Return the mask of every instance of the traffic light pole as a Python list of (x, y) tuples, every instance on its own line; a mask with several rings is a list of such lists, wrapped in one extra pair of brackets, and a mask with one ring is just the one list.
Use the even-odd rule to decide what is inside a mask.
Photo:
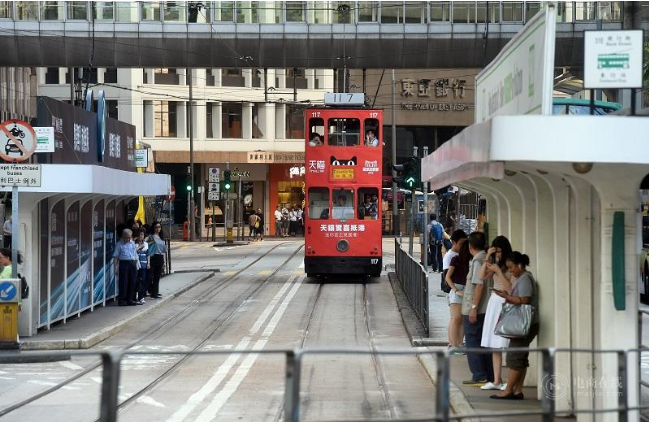
[(194, 200), (194, 156), (193, 133), (193, 83), (192, 70), (189, 68), (186, 69), (186, 78), (188, 83), (189, 95), (189, 100), (188, 105), (189, 109), (188, 116), (188, 125), (190, 165), (189, 177), (191, 189), (190, 192), (188, 216), (189, 228), (189, 238), (192, 242), (195, 241), (195, 224), (194, 211), (195, 207)]
[(392, 81), (391, 85), (392, 89), (391, 120), (391, 148), (393, 169), (392, 171), (393, 181), (392, 185), (393, 201), (392, 207), (393, 213), (392, 218), (393, 234), (395, 238), (400, 231), (400, 222), (397, 197), (397, 182), (393, 179), (397, 177), (395, 166), (397, 161), (396, 134), (396, 111), (395, 113), (396, 104), (395, 89), (396, 85), (395, 72), (393, 68), (392, 73)]
[[(427, 265), (428, 257), (428, 232), (427, 228), (428, 214), (428, 182), (424, 181), (421, 177), (422, 183), (424, 204), (423, 205), (422, 228), (422, 234), (419, 236), (423, 238), (422, 244), (422, 248), (423, 252), (422, 257), (422, 264), (427, 274), (428, 268), (428, 263)], [(424, 146), (423, 151), (422, 158), (425, 158), (428, 154), (428, 146)]]
[[(414, 233), (416, 225), (415, 223), (418, 207), (417, 199), (416, 195), (417, 183), (414, 183), (411, 187), (411, 215), (409, 227), (409, 253), (412, 258), (414, 249)], [(418, 157), (418, 147), (414, 145), (413, 150), (413, 157)]]

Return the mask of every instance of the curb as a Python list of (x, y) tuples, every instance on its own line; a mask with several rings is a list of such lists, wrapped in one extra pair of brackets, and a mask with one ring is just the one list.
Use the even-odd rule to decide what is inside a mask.
[(10, 357), (4, 357), (2, 352), (0, 355), (0, 362), (3, 364), (19, 364), (42, 363), (48, 363), (71, 360), (71, 354), (67, 352), (46, 355), (33, 353), (22, 353), (22, 351), (14, 351)]
[(132, 315), (121, 320), (114, 324), (104, 328), (93, 334), (79, 339), (67, 340), (41, 341), (37, 340), (31, 341), (26, 341), (21, 343), (21, 350), (69, 350), (88, 349), (103, 341), (119, 332), (128, 324), (150, 313), (159, 307), (191, 289), (214, 275), (216, 271), (210, 271), (172, 294), (160, 300), (156, 301), (154, 305), (145, 309), (141, 312)]

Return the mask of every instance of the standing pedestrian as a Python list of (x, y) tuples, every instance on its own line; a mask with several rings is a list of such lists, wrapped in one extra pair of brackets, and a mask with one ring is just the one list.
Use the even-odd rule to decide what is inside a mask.
[(258, 215), (253, 211), (249, 216), (248, 220), (249, 224), (249, 242), (252, 238), (256, 239), (256, 232), (259, 219)]
[(444, 270), (443, 274), (446, 284), (450, 287), (449, 298), (449, 304), (451, 317), (449, 321), (448, 332), (450, 347), (453, 352), (457, 348), (462, 347), (464, 335), (463, 332), (463, 320), (461, 311), (463, 291), (465, 287), (471, 256), (466, 243), (467, 235), (463, 230), (456, 230), (451, 237), (452, 247), (446, 254), (443, 259)]
[(302, 208), (298, 206), (296, 211), (297, 215), (297, 228), (300, 234), (300, 235), (304, 235), (304, 225), (303, 212)]
[(148, 244), (145, 239), (145, 230), (140, 228), (136, 241), (136, 248), (138, 255), (139, 263), (139, 267), (137, 278), (137, 304), (142, 306), (145, 302), (145, 299), (149, 282), (148, 283), (148, 278), (150, 266), (150, 257), (148, 253)]
[(289, 234), (290, 226), (289, 213), (288, 209), (284, 208), (282, 210), (282, 218), (283, 236), (288, 238)]
[(256, 229), (256, 235), (260, 235), (260, 241), (264, 241), (264, 222), (263, 213), (261, 208), (257, 208), (257, 213), (258, 219)]
[(124, 229), (122, 233), (122, 238), (116, 244), (113, 256), (115, 269), (115, 273), (118, 274), (119, 284), (119, 289), (118, 306), (127, 306), (136, 305), (135, 296), (137, 273), (139, 265), (136, 246), (132, 239), (132, 231), (129, 229)]
[(162, 228), (162, 224), (157, 220), (153, 225), (153, 231), (149, 237), (148, 241), (149, 245), (150, 267), (152, 273), (150, 279), (151, 283), (149, 287), (150, 297), (153, 299), (161, 298), (162, 296), (159, 292), (159, 284), (165, 261), (165, 256), (167, 252), (167, 248), (164, 235)]
[[(512, 250), (511, 244), (507, 238), (503, 236), (497, 236), (493, 241), (491, 246), (487, 252), (486, 258), (481, 270), (481, 278), (484, 280), (491, 279), (495, 290), (509, 293), (511, 289), (510, 275), (507, 271), (506, 266), (506, 258), (511, 254)], [(506, 300), (493, 291), (490, 295), (485, 316), (481, 346), (486, 348), (499, 349), (503, 349), (509, 347), (509, 339), (498, 336), (493, 333), (499, 320), (501, 309)], [(488, 383), (480, 388), (484, 390), (504, 390), (506, 387), (502, 380), (502, 352), (495, 350), (492, 354), (494, 374), (494, 381)]]
[(441, 224), (437, 220), (436, 214), (431, 214), (430, 217), (431, 222), (428, 226), (429, 235), (430, 257), (431, 265), (434, 272), (443, 272), (442, 248), (444, 237), (444, 230)]
[(281, 206), (277, 205), (275, 212), (274, 210), (275, 226), (275, 236), (277, 237), (281, 237), (282, 235), (282, 217)]
[(3, 227), (3, 244), (5, 248), (10, 248), (12, 243), (12, 216), (11, 216), (6, 220), (5, 221)]
[[(2, 269), (0, 273), (0, 280), (5, 279), (12, 279), (12, 250), (9, 248), (2, 248), (0, 251), (0, 265)], [(18, 264), (22, 264), (22, 258), (20, 254), (18, 254)]]
[[(462, 312), (464, 324), (465, 347), (474, 349), (481, 348), (482, 335), (485, 316), (491, 285), (490, 280), (485, 281), (480, 278), (480, 271), (486, 256), (485, 250), (486, 242), (484, 233), (474, 231), (468, 238), (469, 251), (473, 257), (470, 265), (463, 297)], [(493, 372), (492, 357), (485, 353), (467, 353), (469, 368), (472, 374), (472, 378), (462, 382), (466, 385), (481, 386), (490, 381), (493, 382)]]

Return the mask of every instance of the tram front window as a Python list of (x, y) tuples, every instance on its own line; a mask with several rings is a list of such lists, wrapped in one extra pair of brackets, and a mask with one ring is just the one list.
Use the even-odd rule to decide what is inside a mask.
[(360, 119), (344, 118), (331, 118), (328, 122), (329, 129), (328, 134), (329, 146), (358, 146), (360, 138)]
[(309, 189), (308, 193), (309, 195), (309, 207), (308, 205), (309, 218), (314, 220), (323, 219), (329, 219), (329, 189), (322, 187), (314, 187)]
[(334, 203), (332, 209), (332, 218), (340, 220), (353, 219), (355, 215), (354, 208), (354, 195), (352, 190), (340, 189), (335, 189), (333, 192)]

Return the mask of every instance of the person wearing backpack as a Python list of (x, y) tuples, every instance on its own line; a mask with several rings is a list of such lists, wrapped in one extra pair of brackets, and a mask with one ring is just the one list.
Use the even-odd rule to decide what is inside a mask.
[(429, 226), (429, 242), (431, 262), (431, 266), (434, 272), (442, 272), (443, 268), (442, 253), (442, 248), (444, 236), (444, 230), (442, 225), (437, 220), (436, 214), (431, 214), (430, 217), (431, 222)]

